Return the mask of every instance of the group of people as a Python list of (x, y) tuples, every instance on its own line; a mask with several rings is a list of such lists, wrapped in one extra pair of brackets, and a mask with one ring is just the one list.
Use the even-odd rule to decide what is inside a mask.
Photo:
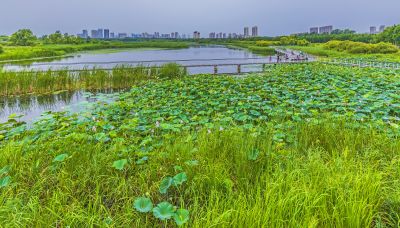
[[(294, 53), (293, 50), (290, 54), (286, 53), (285, 54), (279, 53), (277, 56), (276, 62), (281, 62), (298, 61), (308, 61), (308, 56), (303, 54), (302, 52), (298, 53)], [(272, 62), (272, 56), (270, 56), (269, 59), (270, 62)]]

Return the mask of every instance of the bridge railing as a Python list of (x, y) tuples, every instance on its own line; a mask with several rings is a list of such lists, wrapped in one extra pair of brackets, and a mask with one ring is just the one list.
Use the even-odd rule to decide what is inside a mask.
[[(206, 60), (211, 62), (205, 64), (197, 63), (189, 63), (192, 62), (206, 61), (205, 59), (183, 60), (163, 60), (141, 61), (106, 62), (79, 62), (66, 64), (62, 63), (48, 63), (50, 64), (43, 63), (33, 64), (30, 66), (58, 66), (64, 68), (54, 69), (50, 69), (53, 72), (80, 72), (94, 69), (99, 70), (110, 71), (114, 70), (116, 66), (131, 67), (144, 67), (150, 69), (158, 69), (163, 67), (163, 64), (172, 63), (177, 63), (186, 70), (193, 68), (210, 68), (213, 74), (234, 74), (253, 73), (262, 72), (269, 66), (284, 64), (301, 64), (309, 62), (305, 60), (282, 60), (263, 58), (249, 58), (240, 60), (258, 60), (260, 61), (246, 62), (239, 62), (217, 63), (212, 63), (212, 61), (220, 61), (227, 60), (232, 61), (236, 59), (216, 59)], [(28, 68), (22, 72), (26, 73), (31, 73), (33, 74), (39, 71), (48, 71), (49, 69), (33, 69)], [(254, 70), (246, 71), (245, 66), (261, 66), (261, 70), (259, 71)], [(221, 72), (221, 67), (234, 67), (234, 72)], [(67, 67), (71, 67), (79, 65), (85, 66), (76, 69)], [(92, 64), (93, 68), (88, 67), (86, 64)], [(112, 67), (106, 67), (112, 64), (118, 64)], [(178, 63), (183, 62), (183, 65)], [(202, 72), (197, 74), (203, 74)]]
[(369, 61), (353, 59), (325, 59), (320, 61), (323, 63), (328, 64), (338, 65), (349, 66), (365, 68), (367, 67), (374, 68), (395, 69), (400, 69), (400, 63), (396, 62), (387, 62), (373, 61)]

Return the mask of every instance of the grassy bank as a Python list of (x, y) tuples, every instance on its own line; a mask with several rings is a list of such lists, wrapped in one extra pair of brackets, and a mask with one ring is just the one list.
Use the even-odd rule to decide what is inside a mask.
[(399, 74), (388, 70), (358, 69), (314, 64), (304, 65), (276, 66), (265, 73), (242, 77), (214, 76), (208, 75), (148, 81), (135, 86), (112, 104), (98, 104), (79, 114), (49, 113), (29, 130), (14, 119), (0, 126), (0, 218), (4, 225), (35, 226), (97, 226), (172, 227), (182, 223), (188, 227), (393, 227), (400, 226), (400, 145), (399, 112), (400, 100), (398, 96)]
[(50, 45), (39, 44), (35, 46), (31, 47), (11, 46), (3, 46), (4, 52), (0, 56), (0, 60), (4, 61), (7, 60), (21, 60), (34, 58), (49, 57), (55, 57), (77, 52), (84, 51), (104, 49), (134, 48), (164, 48), (168, 49), (187, 48), (190, 44), (187, 42), (163, 41), (142, 41), (122, 42), (116, 41), (108, 42), (104, 42), (92, 43), (78, 44)]
[(9, 72), (0, 71), (0, 96), (9, 96), (31, 94), (41, 94), (67, 90), (71, 91), (83, 89), (89, 90), (106, 89), (116, 89), (127, 88), (141, 81), (155, 79), (161, 77), (166, 77), (170, 74), (177, 76), (181, 76), (186, 74), (183, 69), (175, 64), (167, 64), (161, 68), (138, 66), (139, 67), (125, 66), (117, 66), (110, 71), (99, 69), (85, 69), (74, 72), (63, 70), (54, 71), (50, 70), (46, 71), (31, 71)]
[(240, 48), (245, 49), (252, 53), (266, 56), (275, 54), (275, 49), (270, 47), (257, 46), (255, 41), (238, 41), (234, 42), (223, 44), (229, 48)]
[(315, 56), (333, 58), (348, 58), (364, 60), (380, 61), (393, 62), (400, 62), (400, 51), (399, 53), (391, 54), (352, 54), (347, 52), (332, 50), (325, 48), (324, 49), (324, 44), (312, 44), (308, 46), (287, 46), (287, 48), (297, 50), (303, 51), (304, 52)]

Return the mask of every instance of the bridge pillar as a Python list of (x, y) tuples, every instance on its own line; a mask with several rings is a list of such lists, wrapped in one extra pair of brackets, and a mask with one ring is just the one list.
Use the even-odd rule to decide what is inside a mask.
[(241, 74), (241, 65), (239, 63), (237, 66), (237, 73), (240, 74)]
[(214, 74), (218, 74), (218, 66), (216, 65), (214, 65)]

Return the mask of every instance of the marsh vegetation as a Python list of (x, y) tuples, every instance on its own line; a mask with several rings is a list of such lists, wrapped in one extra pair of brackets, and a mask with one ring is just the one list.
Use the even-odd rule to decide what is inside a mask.
[(202, 75), (141, 81), (112, 104), (98, 103), (89, 110), (77, 114), (59, 113), (48, 113), (29, 129), (13, 115), (7, 124), (0, 124), (0, 174), (1, 190), (0, 219), (7, 224), (18, 224), (28, 226), (140, 226), (157, 227), (183, 225), (194, 227), (218, 226), (222, 227), (261, 226), (288, 227), (301, 225), (313, 227), (330, 226), (342, 227), (399, 226), (399, 159), (400, 143), (399, 139), (400, 101), (398, 93), (399, 73), (387, 70), (357, 69), (317, 64), (277, 66), (264, 73), (239, 77)]

